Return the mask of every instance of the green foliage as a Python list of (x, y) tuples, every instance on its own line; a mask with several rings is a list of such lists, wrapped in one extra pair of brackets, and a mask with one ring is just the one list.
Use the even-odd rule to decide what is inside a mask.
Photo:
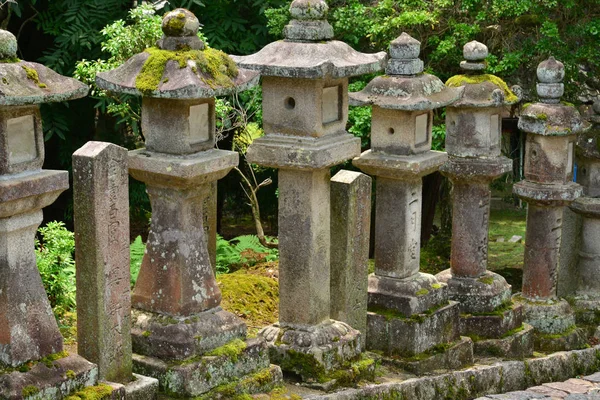
[(256, 235), (246, 235), (240, 236), (228, 241), (217, 235), (217, 248), (216, 255), (217, 273), (227, 273), (244, 265), (253, 265), (259, 262), (270, 261), (274, 261), (278, 259), (278, 250), (267, 248), (261, 245)]
[(142, 240), (142, 236), (138, 236), (130, 246), (130, 259), (131, 287), (133, 288), (137, 280), (140, 270), (144, 254), (145, 254), (145, 245)]
[(75, 309), (75, 292), (76, 288), (75, 279), (75, 270), (74, 253), (75, 247), (74, 234), (66, 229), (64, 223), (60, 222), (50, 222), (45, 226), (38, 230), (42, 240), (36, 240), (36, 252), (37, 264), (44, 286), (52, 307), (56, 316), (59, 317), (66, 313)]

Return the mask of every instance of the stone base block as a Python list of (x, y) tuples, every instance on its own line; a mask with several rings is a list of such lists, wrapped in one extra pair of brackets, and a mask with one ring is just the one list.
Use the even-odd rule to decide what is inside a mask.
[(475, 315), (471, 314), (460, 314), (460, 334), (463, 336), (477, 337), (487, 339), (496, 339), (504, 337), (507, 333), (521, 327), (523, 320), (523, 306), (511, 302), (490, 313), (479, 314)]
[(511, 297), (511, 286), (506, 282), (505, 278), (493, 272), (488, 271), (479, 278), (467, 278), (457, 277), (453, 275), (450, 269), (437, 273), (436, 278), (441, 282), (447, 283), (449, 291), (449, 298), (460, 303), (461, 313), (490, 313), (509, 302)]
[(547, 335), (561, 335), (571, 329), (575, 326), (575, 315), (571, 307), (567, 301), (562, 299), (553, 299), (545, 301), (534, 301), (526, 299), (519, 295), (513, 297), (515, 302), (523, 305), (524, 314), (526, 322), (534, 327), (536, 332)]
[(473, 343), (471, 339), (467, 337), (461, 337), (458, 341), (437, 346), (429, 351), (407, 358), (401, 357), (383, 358), (383, 363), (388, 363), (417, 375), (422, 375), (433, 371), (444, 370), (458, 370), (474, 363), (473, 354)]
[(16, 371), (0, 373), (0, 399), (13, 400), (19, 399), (42, 400), (59, 400), (83, 388), (96, 385), (98, 377), (98, 367), (77, 355), (71, 355), (54, 361), (40, 361), (30, 367), (24, 366), (20, 369), (27, 372)]
[(279, 366), (271, 365), (268, 367), (260, 370), (241, 379), (236, 380), (220, 385), (203, 395), (195, 398), (197, 400), (218, 400), (243, 399), (250, 394), (271, 392), (274, 388), (283, 385), (283, 375)]
[(190, 397), (199, 396), (208, 392), (221, 385), (228, 384), (247, 377), (269, 367), (270, 365), (267, 346), (263, 339), (249, 339), (244, 342), (240, 340), (235, 340), (204, 355), (181, 361), (166, 362), (160, 359), (136, 354), (133, 355), (133, 368), (136, 373), (155, 378), (159, 381), (160, 392), (177, 397)]
[(589, 296), (577, 296), (571, 304), (572, 304), (575, 313), (576, 323), (579, 325), (589, 325), (596, 326), (600, 325), (600, 299), (588, 297)]
[(317, 382), (305, 382), (300, 385), (308, 388), (328, 392), (333, 391), (341, 387), (355, 387), (358, 383), (366, 381), (373, 382), (376, 377), (376, 363), (375, 359), (367, 357), (364, 353), (361, 358), (358, 360), (349, 364), (349, 365), (339, 369), (324, 377), (323, 381)]
[(548, 353), (561, 351), (576, 350), (586, 348), (588, 345), (586, 330), (574, 326), (563, 333), (557, 334), (545, 334), (538, 332), (534, 332), (534, 347), (536, 351), (544, 352)]
[(458, 338), (459, 306), (454, 301), (436, 310), (430, 314), (416, 314), (408, 318), (394, 310), (372, 309), (368, 312), (366, 345), (368, 350), (380, 351), (389, 356), (396, 355), (406, 357), (411, 357), (429, 350), (440, 344), (452, 342)]
[(361, 333), (343, 322), (330, 320), (319, 325), (307, 327), (282, 327), (277, 324), (272, 325), (261, 330), (258, 335), (265, 338), (269, 347), (269, 355), (272, 362), (281, 366), (283, 371), (294, 373), (301, 377), (303, 381), (322, 381), (326, 376), (334, 371), (344, 367), (357, 360), (363, 350)]
[(368, 308), (382, 308), (396, 311), (406, 317), (410, 317), (411, 315), (424, 313), (443, 304), (447, 303), (448, 297), (448, 289), (446, 284), (438, 282), (434, 276), (429, 274), (419, 273), (418, 276), (405, 279), (397, 279), (373, 274), (369, 276), (369, 287)]
[(532, 326), (527, 324), (522, 324), (522, 326), (502, 337), (494, 339), (490, 339), (474, 340), (474, 353), (478, 356), (484, 356), (497, 357), (505, 359), (523, 359), (532, 356), (534, 348), (534, 330)]
[(215, 348), (222, 346), (235, 339), (243, 339), (246, 335), (246, 325), (242, 320), (233, 314), (218, 307), (216, 308), (188, 318), (166, 316), (154, 313), (133, 309), (132, 314), (133, 325), (131, 330), (133, 351), (138, 354), (154, 357), (166, 360), (184, 360), (195, 356), (199, 356)]
[(123, 394), (122, 398), (128, 400), (156, 400), (159, 388), (159, 383), (157, 379), (137, 374), (133, 374), (135, 380), (125, 385), (109, 382), (108, 382), (112, 387), (122, 392)]

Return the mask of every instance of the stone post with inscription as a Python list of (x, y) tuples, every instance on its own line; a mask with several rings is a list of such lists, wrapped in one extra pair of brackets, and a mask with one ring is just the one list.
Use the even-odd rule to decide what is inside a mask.
[(84, 97), (89, 90), (85, 85), (73, 79), (64, 77), (40, 64), (17, 60), (17, 40), (9, 31), (0, 30), (0, 141), (0, 398), (12, 399), (21, 398), (26, 387), (35, 387), (39, 399), (61, 399), (80, 387), (95, 385), (97, 381), (97, 367), (78, 355), (67, 355), (63, 350), (63, 339), (59, 330), (37, 268), (34, 244), (37, 229), (43, 218), (42, 209), (53, 203), (60, 194), (69, 187), (68, 171), (42, 170), (44, 159), (44, 142), (40, 104)]
[(595, 325), (599, 323), (597, 313), (600, 309), (600, 250), (600, 113), (600, 100), (596, 100), (593, 106), (594, 113), (590, 118), (592, 125), (591, 129), (580, 134), (577, 139), (576, 153), (577, 167), (577, 182), (582, 185), (585, 195), (577, 199), (571, 204), (571, 210), (580, 215), (582, 222), (576, 275), (575, 302), (575, 309), (578, 322)]
[(438, 274), (438, 279), (448, 284), (451, 299), (459, 301), (461, 312), (461, 334), (482, 338), (474, 343), (476, 353), (503, 354), (507, 357), (524, 358), (533, 352), (532, 327), (523, 324), (522, 307), (511, 302), (511, 287), (501, 275), (487, 270), (488, 256), (488, 236), (491, 194), (490, 183), (495, 179), (512, 170), (512, 161), (501, 155), (502, 115), (505, 107), (517, 103), (520, 99), (506, 83), (496, 76), (484, 73), (488, 48), (482, 43), (472, 41), (465, 45), (463, 51), (465, 59), (460, 65), (466, 74), (451, 77), (445, 85), (455, 87), (464, 86), (465, 90), (461, 98), (446, 109), (446, 149), (450, 159), (439, 170), (452, 181), (453, 219), (452, 223), (451, 268)]
[(573, 173), (576, 135), (585, 129), (579, 112), (572, 106), (560, 102), (564, 89), (563, 80), (565, 73), (564, 65), (551, 57), (537, 67), (537, 93), (541, 101), (524, 107), (519, 120), (518, 128), (527, 133), (525, 163), (525, 180), (514, 185), (513, 192), (528, 203), (527, 223), (522, 295), (515, 298), (525, 307), (525, 320), (536, 329), (535, 347), (543, 351), (557, 351), (584, 347), (586, 343), (584, 331), (575, 327), (575, 316), (569, 303), (557, 296), (557, 273), (562, 230), (562, 217), (564, 208), (581, 196), (583, 189), (579, 184), (573, 182)]
[(348, 77), (382, 70), (385, 60), (385, 53), (371, 54), (358, 53), (345, 43), (333, 40), (333, 29), (326, 19), (328, 8), (324, 0), (295, 0), (290, 5), (292, 20), (285, 28), (285, 40), (271, 43), (254, 55), (235, 58), (239, 66), (260, 71), (263, 78), (263, 122), (266, 136), (255, 140), (248, 150), (247, 158), (250, 162), (279, 169), (279, 240), (280, 260), (279, 264), (280, 306), (279, 323), (266, 328), (259, 333), (269, 341), (271, 360), (307, 379), (314, 379), (347, 364), (359, 356), (363, 348), (359, 332), (344, 323), (330, 319), (330, 167), (360, 154), (360, 140), (345, 131), (348, 113)]
[[(373, 105), (371, 148), (353, 161), (354, 165), (376, 178), (375, 273), (369, 277), (367, 349), (382, 351), (389, 356), (394, 356), (397, 364), (421, 354), (420, 361), (404, 362), (402, 366), (417, 373), (424, 372), (429, 368), (458, 368), (473, 362), (472, 343), (469, 338), (459, 339), (459, 306), (455, 301), (449, 302), (447, 285), (439, 282), (434, 276), (420, 272), (420, 251), (422, 192), (422, 177), (436, 171), (447, 159), (445, 152), (431, 151), (433, 116), (433, 109), (449, 105), (460, 97), (463, 88), (448, 88), (437, 77), (423, 72), (423, 61), (419, 59), (420, 42), (405, 33), (390, 43), (390, 59), (384, 76), (375, 78), (361, 92), (349, 94), (355, 105)], [(428, 358), (421, 355), (439, 344), (449, 348), (444, 352)]]
[(98, 142), (89, 142), (73, 154), (74, 213), (76, 252), (77, 303), (77, 338), (78, 354), (97, 364), (99, 380), (125, 385), (126, 399), (151, 399), (156, 397), (159, 382), (154, 379), (132, 374), (131, 323), (131, 299), (130, 282), (128, 168), (127, 150), (113, 144)]
[(331, 315), (332, 319), (344, 322), (365, 335), (367, 330), (367, 295), (371, 213), (371, 200), (372, 182), (369, 176), (355, 171), (341, 170), (331, 180), (331, 283), (330, 287), (331, 297)]
[[(117, 92), (142, 95), (142, 125), (146, 148), (129, 152), (129, 173), (146, 184), (152, 207), (152, 223), (140, 272), (132, 297), (133, 315), (132, 340), (134, 355), (134, 371), (159, 379), (161, 391), (180, 397), (212, 396), (210, 391), (220, 385), (243, 379), (249, 385), (239, 385), (240, 390), (269, 390), (281, 377), (281, 369), (270, 365), (265, 341), (261, 338), (246, 339), (246, 324), (237, 316), (220, 308), (221, 293), (216, 281), (208, 251), (203, 209), (213, 182), (225, 176), (238, 162), (238, 153), (215, 149), (215, 96), (225, 95), (254, 86), (258, 81), (258, 73), (238, 68), (225, 53), (207, 47), (198, 37), (199, 20), (186, 9), (175, 9), (164, 16), (162, 27), (164, 35), (157, 45), (133, 57), (122, 66), (109, 72), (98, 74), (97, 83), (101, 88)], [(254, 374), (262, 379), (255, 382)]]

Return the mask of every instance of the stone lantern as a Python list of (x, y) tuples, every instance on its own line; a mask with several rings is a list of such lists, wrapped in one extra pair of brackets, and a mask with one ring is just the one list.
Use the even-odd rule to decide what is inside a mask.
[(524, 106), (518, 124), (519, 128), (527, 133), (525, 165), (525, 179), (514, 186), (514, 193), (528, 203), (527, 224), (522, 295), (516, 298), (525, 306), (525, 319), (536, 329), (536, 347), (543, 351), (553, 351), (580, 348), (586, 343), (583, 332), (575, 327), (575, 317), (568, 302), (557, 297), (557, 272), (562, 229), (563, 207), (568, 205), (582, 194), (582, 186), (573, 182), (574, 151), (577, 134), (585, 129), (580, 115), (574, 107), (559, 102), (564, 90), (563, 80), (565, 72), (563, 64), (551, 57), (539, 65), (537, 71), (538, 80), (537, 89), (540, 102)]
[[(269, 341), (272, 360), (307, 379), (315, 377), (313, 372), (327, 372), (340, 366), (355, 358), (362, 350), (359, 333), (348, 325), (330, 319), (330, 167), (361, 154), (359, 139), (345, 132), (348, 113), (348, 77), (382, 70), (386, 57), (385, 53), (371, 54), (358, 53), (344, 43), (333, 40), (333, 29), (326, 20), (328, 7), (323, 0), (296, 0), (291, 3), (290, 11), (293, 19), (285, 29), (285, 40), (272, 43), (254, 55), (235, 58), (239, 66), (259, 71), (263, 77), (263, 122), (266, 136), (258, 139), (249, 147), (247, 157), (250, 162), (279, 169), (279, 192), (280, 306), (279, 323), (265, 329), (259, 334)], [(308, 359), (306, 364), (293, 359), (297, 353)], [(316, 363), (319, 368), (305, 368)]]
[[(518, 88), (509, 89), (506, 83), (496, 76), (484, 73), (488, 48), (482, 43), (471, 41), (463, 47), (464, 60), (460, 65), (466, 74), (451, 77), (446, 84), (451, 87), (464, 86), (465, 90), (461, 99), (446, 109), (446, 149), (450, 160), (440, 168), (441, 172), (451, 180), (453, 187), (452, 195), (453, 211), (451, 253), (451, 268), (438, 274), (437, 278), (448, 284), (451, 299), (460, 302), (461, 314), (461, 334), (484, 339), (475, 342), (475, 353), (502, 353), (507, 357), (520, 358), (530, 355), (532, 351), (532, 330), (530, 326), (523, 326), (522, 306), (513, 304), (511, 300), (511, 287), (502, 276), (487, 270), (488, 254), (488, 235), (491, 194), (490, 183), (495, 179), (512, 170), (512, 161), (501, 154), (502, 115), (504, 108), (518, 102), (519, 98), (514, 92)], [(519, 333), (512, 335), (506, 335), (515, 330)]]
[[(69, 175), (67, 171), (42, 170), (44, 159), (44, 140), (40, 104), (82, 98), (89, 92), (87, 86), (76, 80), (64, 77), (40, 64), (17, 60), (17, 40), (12, 33), (0, 29), (0, 291), (0, 398), (17, 398), (27, 386), (35, 386), (42, 399), (62, 398), (77, 388), (96, 384), (97, 367), (77, 355), (67, 356), (63, 351), (63, 339), (59, 330), (37, 268), (34, 241), (37, 229), (43, 218), (43, 208), (53, 203), (61, 193), (69, 187)], [(36, 362), (44, 358), (57, 360), (52, 368)], [(64, 376), (67, 370), (75, 371), (75, 375)], [(29, 372), (5, 372), (10, 369)]]
[[(271, 368), (263, 339), (246, 339), (246, 325), (241, 319), (220, 307), (221, 294), (211, 267), (207, 246), (207, 237), (203, 225), (203, 204), (215, 181), (225, 176), (238, 162), (238, 153), (215, 149), (215, 96), (225, 95), (254, 86), (259, 81), (257, 72), (237, 68), (234, 62), (224, 53), (207, 47), (197, 36), (199, 25), (198, 19), (188, 10), (177, 9), (166, 14), (162, 23), (164, 35), (156, 48), (151, 48), (133, 57), (117, 69), (97, 75), (98, 87), (120, 93), (142, 95), (142, 128), (146, 142), (146, 148), (129, 152), (129, 171), (131, 176), (145, 183), (152, 205), (152, 223), (140, 272), (132, 297), (133, 315), (132, 342), (134, 354), (134, 371), (160, 379), (161, 390), (180, 396), (198, 396), (222, 384), (251, 373), (266, 371), (270, 377), (263, 383), (270, 385), (281, 373), (278, 367)], [(234, 353), (219, 350), (220, 346), (236, 349)]]
[(582, 314), (584, 322), (592, 322), (597, 324), (595, 312), (600, 309), (600, 283), (597, 278), (600, 272), (600, 150), (599, 146), (600, 142), (600, 100), (596, 100), (593, 106), (594, 115), (591, 115), (592, 129), (582, 133), (578, 136), (576, 149), (577, 171), (577, 182), (583, 186), (584, 196), (580, 197), (573, 202), (570, 207), (574, 212), (582, 216), (581, 241), (578, 255), (577, 276), (577, 284), (575, 294), (575, 306)]
[[(422, 195), (422, 177), (435, 171), (448, 159), (446, 153), (431, 150), (431, 135), (434, 109), (451, 104), (461, 96), (463, 89), (446, 87), (437, 77), (423, 72), (423, 61), (419, 59), (420, 42), (404, 33), (390, 44), (390, 60), (386, 69), (386, 75), (375, 78), (361, 92), (349, 94), (355, 105), (372, 105), (371, 148), (352, 162), (366, 173), (377, 176), (376, 193), (375, 265), (375, 273), (369, 277), (367, 348), (384, 352), (388, 355), (412, 357), (440, 344), (453, 343), (448, 356), (439, 359), (452, 360), (453, 366), (436, 363), (435, 368), (453, 368), (472, 363), (472, 345), (470, 339), (464, 338), (461, 346), (453, 344), (459, 339), (459, 305), (455, 302), (449, 303), (447, 285), (439, 282), (434, 276), (419, 272)], [(390, 312), (402, 316), (397, 318), (389, 318)]]

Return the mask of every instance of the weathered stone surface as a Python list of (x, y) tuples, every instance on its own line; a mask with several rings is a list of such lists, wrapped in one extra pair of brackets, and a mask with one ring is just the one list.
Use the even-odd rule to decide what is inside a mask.
[(89, 142), (73, 154), (74, 208), (77, 272), (77, 286), (85, 290), (77, 290), (78, 353), (98, 365), (99, 379), (125, 384), (131, 380), (131, 310), (129, 235), (129, 207), (127, 150), (113, 144), (97, 142)]
[(88, 386), (95, 386), (98, 381), (98, 371), (96, 366), (78, 355), (71, 355), (49, 363), (37, 363), (28, 372), (13, 372), (0, 374), (0, 398), (10, 400), (20, 400), (24, 398), (23, 393), (27, 388), (36, 394), (25, 398), (35, 400), (60, 400), (78, 390)]
[(42, 122), (39, 106), (33, 106), (14, 107), (6, 106), (0, 106), (0, 174), (14, 174), (41, 169), (44, 159), (44, 146)]
[(387, 355), (396, 355), (404, 357), (411, 357), (427, 351), (439, 344), (452, 342), (457, 340), (459, 334), (457, 321), (459, 311), (457, 302), (449, 302), (451, 303), (438, 309), (431, 313), (414, 314), (410, 317), (404, 317), (393, 314), (393, 309), (389, 312), (377, 311), (368, 313), (367, 339), (367, 349), (382, 351)]
[(484, 274), (477, 278), (461, 277), (453, 275), (450, 268), (437, 274), (436, 277), (439, 281), (447, 284), (450, 298), (459, 302), (460, 308), (462, 313), (492, 313), (498, 308), (508, 303), (511, 297), (511, 287), (502, 276), (488, 270)]
[(511, 335), (493, 339), (474, 340), (473, 349), (474, 354), (481, 356), (501, 357), (504, 359), (523, 359), (531, 356), (534, 349), (534, 334), (533, 327), (527, 324), (523, 324), (523, 329)]
[(371, 213), (371, 178), (366, 175), (352, 171), (342, 170), (331, 179), (331, 310), (331, 318), (344, 322), (366, 335), (367, 316), (369, 237)]
[(384, 178), (402, 180), (410, 180), (430, 174), (438, 169), (443, 163), (447, 161), (447, 155), (441, 152), (431, 151), (409, 156), (401, 156), (379, 152), (375, 152), (369, 149), (353, 160), (354, 165), (369, 174)]
[(134, 380), (124, 386), (126, 396), (126, 400), (156, 400), (159, 388), (159, 382), (157, 379), (137, 374), (133, 374)]
[(170, 360), (181, 360), (195, 356), (199, 356), (236, 338), (243, 339), (246, 334), (246, 325), (241, 319), (233, 314), (216, 307), (204, 312), (193, 315), (176, 317), (135, 310), (133, 312), (133, 325), (132, 329), (133, 349), (135, 353)]
[(502, 337), (508, 332), (520, 327), (523, 320), (523, 306), (515, 303), (510, 304), (510, 306), (501, 311), (494, 311), (486, 315), (482, 314), (470, 315), (472, 314), (461, 314), (460, 331), (461, 335), (468, 336), (474, 335), (483, 338), (493, 338), (497, 339)]
[[(178, 363), (169, 363), (157, 358), (134, 354), (134, 370), (138, 373), (158, 379), (161, 392), (170, 395), (194, 397), (201, 395), (221, 385), (233, 382), (242, 377), (247, 376), (270, 367), (266, 343), (261, 339), (247, 339), (245, 348), (236, 354), (224, 354), (194, 358)], [(265, 389), (269, 390), (269, 385), (277, 384), (281, 380), (281, 375), (277, 376), (277, 367), (264, 381)]]
[(357, 360), (364, 348), (362, 336), (359, 332), (347, 324), (339, 321), (329, 320), (322, 323), (303, 327), (287, 327), (280, 324), (275, 324), (262, 329), (259, 333), (267, 342), (269, 346), (269, 356), (271, 361), (281, 366), (282, 370), (296, 374), (306, 381), (320, 381), (326, 375), (337, 369), (345, 367), (351, 362)]
[(477, 109), (456, 107), (454, 105), (448, 107), (446, 119), (447, 123), (446, 150), (450, 156), (465, 157), (484, 157), (491, 158), (500, 157), (501, 125), (501, 120), (502, 109), (499, 107), (492, 107)]

